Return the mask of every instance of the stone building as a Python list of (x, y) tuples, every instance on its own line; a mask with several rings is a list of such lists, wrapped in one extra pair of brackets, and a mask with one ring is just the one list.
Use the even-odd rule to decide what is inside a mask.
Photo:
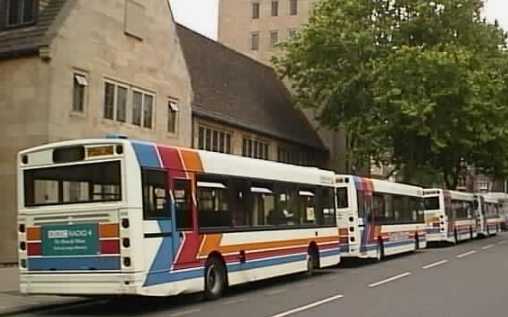
[(218, 41), (234, 49), (244, 53), (256, 59), (269, 64), (272, 56), (278, 52), (276, 45), (291, 38), (308, 20), (312, 11), (313, 4), (317, 0), (219, 0), (219, 8)]
[(138, 1), (130, 0), (0, 0), (0, 200), (2, 207), (0, 222), (0, 262), (16, 262), (16, 154), (19, 150), (40, 144), (74, 138), (101, 137), (112, 132), (125, 134), (131, 137), (185, 146), (191, 146), (191, 92), (190, 81), (176, 31), (176, 26), (167, 0)]
[[(271, 66), (271, 58), (276, 54), (284, 53), (276, 47), (278, 43), (286, 41), (299, 31), (308, 20), (312, 13), (313, 6), (318, 0), (219, 0), (218, 37), (218, 41), (229, 47)], [(341, 173), (348, 172), (346, 153), (346, 133), (342, 130), (333, 130), (320, 127), (312, 110), (305, 110), (304, 113), (320, 136), (329, 153), (325, 166)]]
[(304, 115), (293, 106), (289, 92), (283, 82), (279, 80), (274, 70), (270, 67), (190, 30), (178, 24), (177, 29), (191, 79), (194, 94), (192, 104), (193, 119), (192, 136), (193, 147), (197, 148), (301, 165), (322, 166), (326, 164), (328, 157), (327, 151), (318, 135)]

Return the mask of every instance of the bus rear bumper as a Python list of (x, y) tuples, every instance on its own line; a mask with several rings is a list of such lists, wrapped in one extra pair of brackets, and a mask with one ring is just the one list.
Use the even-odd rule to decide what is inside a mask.
[(139, 294), (143, 280), (142, 276), (138, 274), (123, 274), (115, 273), (93, 274), (38, 274), (20, 274), (20, 292), (24, 294), (43, 295), (75, 295), (79, 296), (124, 295), (134, 295)]

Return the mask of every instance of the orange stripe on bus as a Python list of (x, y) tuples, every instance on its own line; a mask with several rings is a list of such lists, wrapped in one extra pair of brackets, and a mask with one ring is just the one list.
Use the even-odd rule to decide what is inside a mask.
[(119, 235), (119, 225), (116, 223), (112, 224), (100, 224), (100, 237), (103, 238), (109, 238), (118, 237)]
[(254, 243), (238, 244), (234, 245), (220, 246), (218, 248), (211, 243), (205, 243), (200, 253), (200, 256), (205, 256), (211, 252), (216, 250), (222, 253), (230, 253), (237, 252), (241, 250), (248, 251), (252, 251), (268, 249), (274, 249), (281, 248), (294, 247), (307, 244), (314, 240), (319, 246), (320, 243), (335, 242), (339, 243), (339, 236), (331, 236), (329, 237), (325, 237), (307, 238), (291, 240), (278, 241), (274, 241)]
[(29, 227), (31, 228), (27, 228), (27, 234), (26, 232), (27, 240), (30, 241), (40, 241), (41, 239), (41, 228), (39, 227)]
[(186, 169), (190, 171), (201, 172), (203, 171), (203, 168), (201, 160), (198, 153), (195, 151), (181, 150), (181, 153)]

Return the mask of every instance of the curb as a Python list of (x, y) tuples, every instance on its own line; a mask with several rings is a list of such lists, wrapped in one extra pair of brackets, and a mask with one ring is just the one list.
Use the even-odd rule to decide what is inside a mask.
[(71, 300), (67, 302), (53, 303), (43, 304), (39, 304), (32, 306), (23, 306), (5, 310), (7, 311), (0, 311), (0, 317), (4, 317), (18, 315), (18, 314), (34, 312), (51, 309), (67, 305), (73, 306), (79, 304), (83, 304), (95, 301), (98, 299), (78, 299), (76, 300)]

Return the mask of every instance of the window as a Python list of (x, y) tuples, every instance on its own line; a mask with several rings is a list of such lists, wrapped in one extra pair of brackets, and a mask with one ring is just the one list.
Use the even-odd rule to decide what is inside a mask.
[(255, 51), (259, 50), (259, 33), (252, 33), (251, 36), (251, 50)]
[(231, 134), (227, 132), (223, 131), (216, 130), (208, 127), (200, 126), (198, 129), (198, 149), (223, 153), (227, 153), (231, 154)]
[(177, 125), (177, 117), (179, 109), (176, 101), (170, 100), (168, 103), (168, 114), (167, 125), (167, 129), (169, 133), (176, 133)]
[(128, 92), (129, 90), (127, 86), (116, 83), (110, 82), (109, 81), (105, 83), (104, 110), (104, 119), (115, 120), (119, 122), (126, 122), (128, 98)]
[(259, 19), (260, 15), (260, 4), (258, 2), (254, 2), (253, 4), (252, 2), (252, 19)]
[(118, 86), (117, 87), (116, 108), (116, 116), (117, 114), (116, 120), (120, 122), (126, 122), (127, 101), (128, 93), (128, 89), (124, 87)]
[(271, 31), (270, 34), (270, 44), (272, 48), (275, 48), (278, 43), (278, 31)]
[(348, 208), (348, 192), (347, 188), (338, 188), (336, 189), (337, 195), (337, 208)]
[(294, 29), (289, 29), (288, 32), (288, 39), (291, 40), (295, 38), (296, 34), (296, 30)]
[(167, 205), (167, 199), (168, 197), (166, 188), (167, 176), (167, 172), (160, 170), (154, 170), (142, 169), (143, 206), (144, 219), (151, 219), (170, 218), (170, 211)]
[(175, 209), (176, 225), (177, 229), (180, 230), (191, 229), (193, 225), (192, 222), (192, 213), (191, 184), (191, 180), (181, 179), (176, 179), (173, 183), (173, 196)]
[(440, 197), (426, 197), (424, 200), (426, 210), (436, 210), (440, 209), (439, 198)]
[(112, 120), (114, 120), (114, 110), (115, 90), (116, 85), (106, 82), (105, 87), (105, 95), (104, 100), (105, 98), (104, 105), (104, 118)]
[(115, 161), (106, 163), (84, 164), (78, 165), (27, 170), (24, 172), (25, 200), (25, 207), (36, 206), (78, 203), (100, 202), (117, 201), (121, 200), (120, 162)]
[(153, 95), (148, 94), (134, 89), (133, 94), (132, 122), (133, 125), (142, 126), (146, 128), (152, 128), (152, 124), (153, 118), (152, 120), (154, 98)]
[(20, 26), (28, 24), (35, 22), (36, 17), (38, 10), (38, 0), (7, 0), (7, 26)]
[(274, 212), (275, 206), (275, 198), (272, 189), (272, 184), (268, 183), (263, 183), (257, 182), (251, 184), (250, 191), (252, 199), (252, 216), (251, 224), (254, 226), (260, 226), (269, 225), (268, 216)]
[(207, 228), (228, 227), (232, 227), (232, 214), (229, 208), (228, 199), (228, 191), (224, 179), (216, 179), (208, 177), (198, 177), (197, 186), (197, 196), (199, 215), (199, 224), (200, 228)]
[(364, 192), (360, 191), (357, 190), (357, 199), (358, 217), (360, 218), (364, 218), (365, 214), (366, 211), (365, 211), (367, 203), (366, 201), (367, 197), (368, 196), (364, 195)]
[(324, 187), (319, 189), (318, 193), (319, 205), (317, 215), (318, 219), (318, 223), (322, 225), (336, 225), (336, 212), (334, 198), (334, 192), (333, 188), (326, 188)]
[(298, 0), (289, 0), (289, 11), (290, 15), (294, 16), (298, 14)]
[(275, 17), (278, 16), (279, 4), (279, 2), (277, 1), (272, 1), (271, 4), (271, 16)]
[(260, 159), (268, 160), (269, 158), (269, 144), (265, 142), (250, 139), (250, 138), (245, 137), (243, 138), (242, 147), (242, 156)]
[(86, 76), (82, 74), (74, 74), (73, 87), (73, 101), (72, 110), (75, 112), (84, 112), (85, 101), (86, 95), (86, 90), (88, 86), (88, 82)]

